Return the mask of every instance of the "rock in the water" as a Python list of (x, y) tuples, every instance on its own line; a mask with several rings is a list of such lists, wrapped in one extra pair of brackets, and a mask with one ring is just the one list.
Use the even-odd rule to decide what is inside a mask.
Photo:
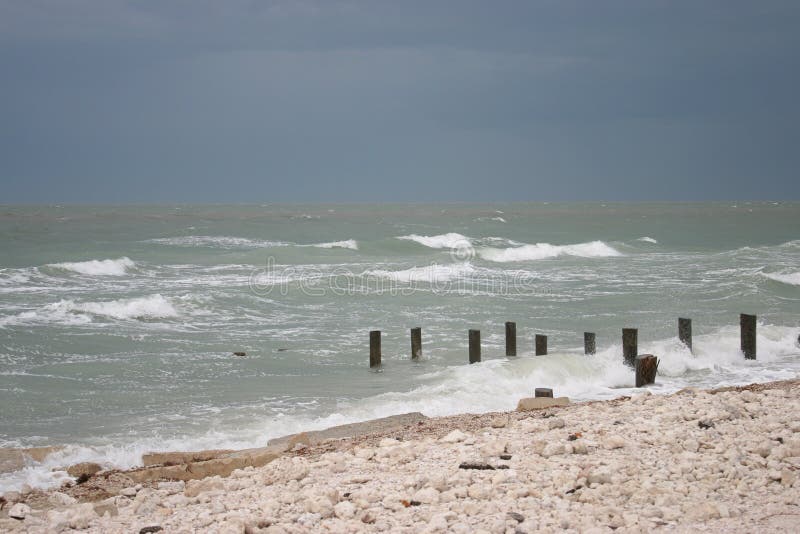
[(241, 357), (246, 356), (246, 352), (242, 351), (236, 351), (238, 352), (233, 352), (233, 355)]
[(517, 407), (517, 411), (529, 411), (569, 405), (570, 401), (567, 397), (550, 398), (546, 397), (534, 397), (532, 398), (524, 398), (519, 400)]
[(76, 478), (81, 477), (90, 477), (102, 470), (102, 468), (99, 464), (90, 462), (85, 462), (81, 463), (75, 464), (67, 468), (67, 473), (71, 476)]
[(0, 473), (12, 472), (22, 469), (28, 461), (41, 462), (49, 455), (64, 448), (60, 446), (48, 446), (46, 447), (22, 448), (0, 448)]

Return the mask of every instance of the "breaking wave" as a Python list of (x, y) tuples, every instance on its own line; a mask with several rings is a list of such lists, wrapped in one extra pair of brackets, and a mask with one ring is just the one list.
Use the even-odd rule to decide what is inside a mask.
[(127, 257), (116, 259), (92, 260), (80, 262), (66, 262), (53, 264), (49, 264), (48, 267), (75, 272), (81, 274), (93, 276), (121, 276), (126, 274), (128, 270), (134, 267), (135, 263)]
[(223, 236), (181, 236), (183, 237), (162, 238), (150, 239), (145, 242), (165, 245), (185, 247), (204, 247), (228, 249), (249, 249), (286, 246), (292, 244), (278, 241), (257, 240), (239, 237)]
[(162, 319), (176, 317), (180, 314), (171, 301), (159, 294), (144, 297), (94, 302), (79, 302), (69, 299), (62, 300), (44, 306), (36, 310), (28, 311), (12, 316), (0, 319), (0, 327), (15, 324), (47, 324), (54, 323), (70, 325), (86, 324), (92, 322), (93, 316), (124, 320), (131, 319), (145, 320), (150, 319)]
[(470, 263), (466, 262), (458, 264), (433, 264), (428, 266), (418, 267), (413, 267), (408, 269), (395, 271), (383, 270), (374, 270), (366, 271), (364, 274), (368, 276), (376, 276), (394, 281), (403, 283), (420, 282), (427, 282), (432, 284), (450, 281), (472, 273), (476, 270)]
[(554, 245), (547, 243), (528, 244), (509, 248), (484, 248), (477, 251), (479, 256), (486, 260), (496, 262), (513, 262), (539, 260), (564, 256), (571, 256), (592, 258), (593, 257), (610, 257), (623, 255), (618, 251), (600, 240), (591, 242), (569, 245)]
[(651, 237), (644, 236), (637, 239), (637, 241), (649, 243), (653, 244), (657, 244), (658, 242), (657, 240)]
[(397, 239), (413, 241), (430, 248), (440, 249), (447, 248), (459, 248), (470, 243), (470, 239), (462, 234), (450, 232), (449, 233), (431, 236), (427, 236), (414, 234), (396, 237)]
[(787, 273), (783, 274), (779, 273), (760, 273), (764, 276), (772, 280), (783, 283), (791, 285), (800, 286), (800, 272), (795, 272), (793, 273)]
[(358, 242), (352, 238), (347, 240), (330, 242), (314, 244), (309, 246), (320, 248), (329, 249), (336, 248), (340, 248), (354, 250), (358, 250)]

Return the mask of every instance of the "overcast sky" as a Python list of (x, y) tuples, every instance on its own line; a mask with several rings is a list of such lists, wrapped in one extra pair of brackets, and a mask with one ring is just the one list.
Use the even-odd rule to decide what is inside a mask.
[(800, 199), (800, 2), (794, 1), (432, 1), (246, 1), (0, 0), (0, 202), (312, 202), (466, 200), (609, 200)]

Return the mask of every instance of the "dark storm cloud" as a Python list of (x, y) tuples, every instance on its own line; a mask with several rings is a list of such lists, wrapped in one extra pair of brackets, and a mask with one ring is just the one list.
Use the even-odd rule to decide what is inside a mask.
[(203, 1), (159, 2), (99, 0), (70, 1), (0, 0), (0, 201), (312, 201), (798, 198), (798, 65), (800, 11), (793, 2), (307, 2)]

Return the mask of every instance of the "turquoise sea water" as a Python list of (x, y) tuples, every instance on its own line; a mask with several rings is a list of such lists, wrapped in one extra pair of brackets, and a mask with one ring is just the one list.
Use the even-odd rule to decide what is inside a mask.
[[(0, 447), (70, 445), (60, 458), (0, 477), (0, 491), (27, 484), (55, 484), (63, 474), (50, 472), (57, 463), (91, 459), (123, 467), (137, 465), (144, 450), (258, 446), (289, 432), (410, 411), (436, 415), (509, 409), (539, 385), (577, 399), (608, 398), (629, 392), (634, 376), (621, 362), (620, 328), (639, 327), (640, 352), (652, 352), (662, 359), (656, 391), (669, 391), (688, 385), (711, 386), (797, 377), (800, 365), (800, 203), (723, 203), (691, 204), (547, 204), (132, 206), (0, 206)], [(758, 361), (744, 361), (738, 349), (738, 313), (759, 315)], [(368, 370), (368, 331), (383, 330), (383, 367), (380, 373)], [(484, 363), (467, 366), (467, 330), (481, 329)], [(694, 319), (694, 355), (676, 340), (678, 316)], [(517, 321), (519, 358), (504, 358), (504, 321)], [(423, 327), (423, 361), (409, 362), (409, 327)], [(550, 356), (532, 357), (534, 333), (549, 335)], [(597, 332), (598, 355), (582, 355), (582, 332)]]

